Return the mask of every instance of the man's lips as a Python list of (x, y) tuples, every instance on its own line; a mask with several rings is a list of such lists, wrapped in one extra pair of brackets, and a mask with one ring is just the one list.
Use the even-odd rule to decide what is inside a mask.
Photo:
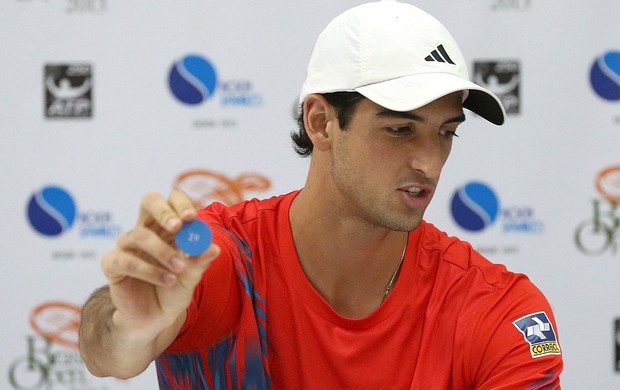
[(402, 189), (409, 194), (414, 195), (418, 195), (420, 194), (425, 190), (419, 187), (410, 187), (406, 189)]
[(404, 185), (398, 188), (398, 190), (401, 194), (401, 200), (407, 208), (416, 209), (423, 209), (427, 207), (430, 202), (434, 190), (434, 186), (429, 184), (415, 183)]
[(399, 190), (413, 196), (423, 195), (427, 195), (431, 194), (434, 190), (434, 186), (426, 184), (410, 184), (412, 185), (407, 185), (399, 187)]

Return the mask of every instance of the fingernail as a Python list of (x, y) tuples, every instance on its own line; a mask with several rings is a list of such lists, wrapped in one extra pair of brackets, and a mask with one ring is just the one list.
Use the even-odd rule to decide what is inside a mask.
[(166, 224), (167, 229), (171, 230), (175, 228), (178, 223), (180, 223), (180, 222), (179, 218), (175, 217), (171, 217), (167, 219), (165, 224)]
[(182, 271), (185, 266), (185, 262), (180, 258), (176, 256), (174, 256), (171, 260), (171, 266), (174, 271)]

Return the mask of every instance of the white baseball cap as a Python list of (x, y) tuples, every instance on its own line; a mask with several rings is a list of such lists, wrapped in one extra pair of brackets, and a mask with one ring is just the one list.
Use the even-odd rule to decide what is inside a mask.
[(308, 67), (306, 80), (301, 90), (300, 103), (310, 94), (346, 91), (356, 91), (377, 104), (394, 111), (412, 111), (452, 92), (464, 91), (463, 106), (498, 126), (505, 121), (505, 111), (499, 98), (488, 90), (470, 81), (465, 61), (456, 43), (449, 32), (437, 19), (413, 5), (390, 0), (383, 0), (354, 7), (334, 18), (320, 34), (312, 52)]

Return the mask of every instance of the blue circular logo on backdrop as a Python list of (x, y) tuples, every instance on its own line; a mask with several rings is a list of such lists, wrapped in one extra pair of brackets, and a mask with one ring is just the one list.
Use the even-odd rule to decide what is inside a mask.
[(454, 193), (451, 203), (451, 210), (453, 217), (459, 226), (470, 231), (480, 231), (491, 225), (497, 218), (499, 211), (499, 203), (498, 198), (493, 190), (486, 184), (479, 182), (469, 182)]
[(40, 233), (47, 236), (56, 236), (71, 228), (76, 218), (76, 205), (70, 194), (62, 188), (57, 186), (47, 186), (32, 195), (28, 203), (27, 210), (28, 218), (33, 228)]
[(215, 91), (217, 84), (217, 75), (215, 69), (209, 61), (202, 57), (197, 55), (188, 55), (174, 63), (170, 71), (168, 80), (171, 91), (177, 99), (186, 104), (193, 105), (199, 104), (211, 97)]
[(590, 72), (590, 78), (591, 84), (595, 92), (601, 97), (611, 101), (620, 100), (620, 51), (610, 51), (595, 60)]

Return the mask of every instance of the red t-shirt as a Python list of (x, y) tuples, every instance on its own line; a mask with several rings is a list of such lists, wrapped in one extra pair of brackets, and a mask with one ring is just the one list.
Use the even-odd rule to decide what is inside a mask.
[(547, 300), (525, 275), (508, 272), (504, 266), (493, 264), (474, 251), (470, 245), (447, 235), (426, 222), (410, 233), (404, 260), (397, 283), (380, 307), (364, 319), (347, 319), (335, 312), (313, 287), (303, 272), (295, 251), (289, 220), (289, 209), (296, 192), (262, 201), (253, 200), (231, 207), (215, 204), (200, 211), (199, 217), (211, 225), (215, 240), (222, 248), (222, 253), (207, 270), (195, 291), (186, 322), (176, 340), (156, 361), (160, 387), (167, 389), (431, 389), (557, 389), (563, 364), (553, 314)]

